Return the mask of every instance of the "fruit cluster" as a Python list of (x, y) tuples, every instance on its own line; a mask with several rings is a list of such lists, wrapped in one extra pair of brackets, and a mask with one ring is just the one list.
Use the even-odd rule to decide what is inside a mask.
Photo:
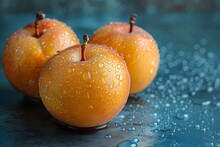
[(126, 103), (129, 93), (136, 93), (141, 91), (147, 87), (152, 81), (156, 75), (159, 64), (159, 53), (157, 45), (152, 36), (140, 27), (134, 25), (136, 16), (132, 15), (130, 19), (130, 23), (110, 23), (99, 29), (93, 34), (90, 41), (88, 35), (83, 35), (83, 42), (81, 45), (75, 33), (65, 24), (57, 20), (45, 18), (45, 14), (37, 11), (36, 20), (22, 28), (10, 36), (6, 43), (3, 55), (3, 67), (7, 78), (13, 87), (25, 95), (36, 98), (40, 98), (47, 109), (55, 118), (64, 123), (72, 126), (81, 127), (92, 127), (101, 125), (109, 121), (117, 115), (122, 109)]

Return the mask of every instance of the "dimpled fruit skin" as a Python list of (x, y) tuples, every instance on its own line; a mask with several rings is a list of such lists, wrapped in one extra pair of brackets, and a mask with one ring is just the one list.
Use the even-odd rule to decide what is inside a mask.
[(39, 93), (38, 82), (40, 72), (42, 67), (50, 57), (54, 55), (58, 51), (79, 43), (77, 37), (73, 31), (69, 27), (63, 23), (53, 19), (42, 19), (39, 24), (39, 31), (41, 35), (40, 38), (33, 37), (34, 33), (34, 23), (32, 23), (18, 30), (18, 31), (11, 35), (6, 44), (3, 55), (3, 67), (7, 78), (14, 88), (26, 95), (33, 97), (39, 97)]
[(42, 70), (39, 81), (40, 93), (43, 102), (48, 111), (57, 119), (69, 125), (79, 127), (92, 127), (102, 125), (109, 121), (121, 111), (127, 100), (130, 88), (130, 76), (125, 62), (121, 56), (114, 50), (104, 45), (96, 45), (88, 44), (85, 51), (86, 61), (81, 61), (81, 49), (80, 45), (76, 45), (66, 50), (59, 53), (49, 60)]
[(132, 33), (129, 33), (130, 24), (124, 23), (110, 23), (99, 29), (94, 33), (90, 39), (90, 43), (104, 44), (113, 48), (122, 56), (123, 56), (126, 62), (131, 78), (131, 84), (130, 93), (136, 93), (141, 91), (150, 85), (157, 73), (159, 65), (159, 51), (156, 43), (152, 36), (144, 30), (139, 27), (134, 26)]

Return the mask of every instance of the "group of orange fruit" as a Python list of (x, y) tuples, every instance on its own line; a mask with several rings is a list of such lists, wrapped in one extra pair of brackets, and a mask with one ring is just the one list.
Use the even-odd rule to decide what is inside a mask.
[(89, 39), (88, 35), (83, 35), (83, 41), (82, 45), (74, 32), (67, 25), (62, 22), (52, 19), (45, 18), (45, 14), (39, 11), (36, 15), (36, 20), (12, 34), (6, 43), (3, 55), (3, 67), (7, 78), (13, 87), (25, 95), (36, 98), (40, 98), (48, 111), (58, 120), (68, 125), (78, 127), (92, 127), (104, 124), (116, 116), (123, 108), (128, 98), (129, 94), (133, 94), (141, 91), (147, 87), (153, 80), (157, 72), (159, 64), (159, 51), (156, 42), (150, 34), (141, 28), (134, 25), (136, 17), (136, 15), (131, 15), (129, 23), (110, 23), (98, 29)]

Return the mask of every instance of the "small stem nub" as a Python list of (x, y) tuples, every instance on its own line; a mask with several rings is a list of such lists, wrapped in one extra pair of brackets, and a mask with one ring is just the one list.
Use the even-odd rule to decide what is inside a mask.
[(82, 53), (81, 61), (85, 61), (86, 60), (85, 57), (85, 49), (89, 40), (89, 38), (87, 34), (83, 35), (83, 44), (81, 46), (81, 55)]
[(40, 36), (39, 28), (39, 24), (40, 20), (41, 20), (45, 18), (45, 14), (41, 11), (38, 11), (36, 14), (36, 18), (34, 23), (35, 31), (34, 37), (39, 38)]
[(133, 30), (133, 26), (134, 26), (137, 15), (136, 14), (132, 14), (130, 17), (130, 22), (129, 20), (130, 28), (129, 32), (130, 34)]

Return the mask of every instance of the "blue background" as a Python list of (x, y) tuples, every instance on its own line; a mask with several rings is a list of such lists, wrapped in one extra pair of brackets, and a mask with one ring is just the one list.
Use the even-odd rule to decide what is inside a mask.
[(1, 64), (0, 69), (0, 146), (115, 146), (117, 145), (122, 147), (127, 145), (146, 146), (220, 146), (220, 56), (219, 52), (220, 24), (220, 2), (217, 0), (189, 0), (185, 1), (181, 0), (157, 0), (140, 0), (134, 1), (116, 0), (108, 1), (94, 0), (72, 1), (62, 0), (48, 1), (0, 0), (0, 43), (1, 57), (6, 40), (14, 31), (35, 19), (35, 11), (42, 10), (51, 18), (55, 18), (68, 24), (75, 31), (79, 38), (86, 33), (90, 35), (97, 29), (107, 23), (117, 21), (128, 22), (130, 14), (134, 13), (138, 14), (137, 20), (136, 24), (146, 30), (153, 35), (159, 46), (161, 58), (160, 67), (157, 77), (147, 89), (136, 95), (131, 96), (122, 112), (115, 118), (107, 124), (107, 128), (96, 132), (85, 132), (67, 129), (56, 124), (53, 119), (47, 112), (41, 103), (35, 103), (24, 100), (23, 95), (14, 90), (8, 82), (5, 76)]

